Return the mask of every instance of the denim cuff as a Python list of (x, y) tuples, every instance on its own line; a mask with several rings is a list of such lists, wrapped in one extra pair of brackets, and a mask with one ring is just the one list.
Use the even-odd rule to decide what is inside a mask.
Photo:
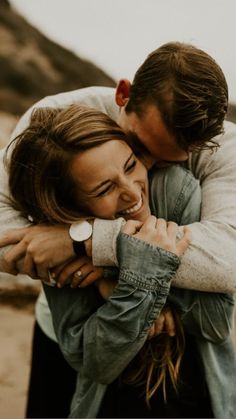
[(159, 291), (164, 288), (169, 288), (171, 279), (174, 275), (180, 264), (180, 259), (173, 253), (172, 253), (131, 236), (124, 233), (120, 233), (117, 239), (117, 247), (118, 253), (117, 253), (120, 270), (119, 280), (124, 280), (140, 288), (153, 291)]

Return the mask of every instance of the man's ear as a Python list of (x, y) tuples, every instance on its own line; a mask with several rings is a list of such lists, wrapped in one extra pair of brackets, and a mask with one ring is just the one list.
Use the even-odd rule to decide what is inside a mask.
[(118, 83), (116, 90), (115, 101), (116, 99), (116, 104), (121, 107), (125, 106), (128, 102), (129, 100), (130, 88), (131, 84), (129, 80), (125, 79), (121, 79)]

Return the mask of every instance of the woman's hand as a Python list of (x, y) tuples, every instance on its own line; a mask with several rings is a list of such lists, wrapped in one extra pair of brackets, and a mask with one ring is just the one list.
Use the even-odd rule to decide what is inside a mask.
[(159, 247), (176, 255), (179, 256), (183, 255), (189, 245), (191, 241), (191, 233), (189, 228), (185, 226), (183, 229), (183, 237), (179, 240), (177, 240), (178, 226), (175, 222), (168, 222), (163, 219), (158, 219), (154, 216), (150, 215), (140, 227), (140, 222), (138, 222), (131, 220), (126, 223), (122, 230), (125, 234), (131, 235), (152, 245)]
[(160, 314), (157, 318), (152, 326), (149, 330), (148, 335), (148, 339), (151, 339), (155, 337), (161, 333), (166, 333), (170, 336), (175, 336), (176, 332), (175, 331), (175, 320), (170, 307), (164, 307)]
[(102, 278), (103, 278), (103, 268), (97, 267), (94, 266), (91, 259), (87, 256), (81, 256), (83, 257), (78, 257), (69, 262), (51, 270), (51, 275), (53, 279), (56, 283), (59, 288), (60, 288), (67, 284), (70, 284), (71, 288), (75, 288), (79, 287), (83, 288)]
[(95, 282), (95, 284), (98, 289), (100, 294), (104, 300), (108, 300), (108, 298), (112, 295), (113, 291), (116, 286), (118, 281), (114, 279), (109, 279), (101, 278)]

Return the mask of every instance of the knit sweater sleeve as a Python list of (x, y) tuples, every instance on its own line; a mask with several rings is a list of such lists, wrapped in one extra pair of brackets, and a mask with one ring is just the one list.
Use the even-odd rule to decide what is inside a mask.
[(236, 169), (236, 125), (227, 122), (225, 126), (225, 132), (218, 140), (221, 147), (213, 153), (208, 150), (192, 153), (189, 163), (189, 167), (193, 173), (200, 181), (202, 193), (201, 221), (190, 225), (193, 239), (191, 245), (187, 250), (181, 260), (181, 264), (173, 280), (173, 285), (184, 288), (226, 293), (231, 293), (236, 291), (236, 260), (235, 256), (236, 246)]

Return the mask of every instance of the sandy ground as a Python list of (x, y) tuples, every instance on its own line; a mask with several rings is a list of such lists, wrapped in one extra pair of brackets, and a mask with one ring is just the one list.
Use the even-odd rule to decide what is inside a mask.
[[(31, 347), (31, 343), (34, 319), (34, 302), (26, 300), (23, 295), (19, 301), (14, 298), (4, 296), (4, 298), (0, 298), (0, 316), (1, 320), (0, 337), (0, 419), (20, 419), (24, 418), (27, 389), (30, 366)], [(15, 306), (20, 302), (19, 307)]]
[(0, 348), (0, 419), (19, 419), (24, 418), (25, 406), (30, 365), (31, 342), (34, 317), (34, 305), (25, 306), (24, 308), (16, 308), (10, 305), (1, 304), (0, 309), (1, 326), (0, 331), (0, 340), (1, 344)]
[(1, 321), (0, 334), (0, 419), (21, 419), (25, 417), (25, 406), (30, 368), (31, 348), (31, 343), (34, 320), (34, 313), (35, 301), (40, 289), (40, 281), (33, 281), (29, 277), (21, 275), (15, 276), (10, 275), (0, 272), (0, 317)]

